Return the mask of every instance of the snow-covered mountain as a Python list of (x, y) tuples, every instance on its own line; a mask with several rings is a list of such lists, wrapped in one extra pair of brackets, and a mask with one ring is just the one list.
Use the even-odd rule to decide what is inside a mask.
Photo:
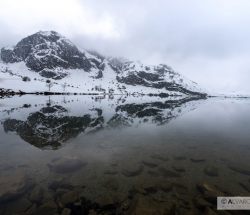
[(157, 66), (146, 65), (140, 62), (109, 57), (105, 57), (95, 52), (78, 49), (71, 41), (54, 31), (40, 31), (23, 39), (19, 42), (14, 47), (1, 49), (0, 76), (0, 87), (17, 91), (31, 92), (44, 91), (63, 92), (101, 93), (124, 94), (151, 94), (174, 95), (194, 95), (203, 96), (205, 95), (195, 82), (188, 80), (168, 66), (163, 64), (155, 65)]

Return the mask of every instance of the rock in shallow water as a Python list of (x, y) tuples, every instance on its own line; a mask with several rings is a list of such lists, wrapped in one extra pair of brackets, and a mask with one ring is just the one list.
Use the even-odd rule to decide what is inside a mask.
[(142, 161), (143, 164), (148, 167), (153, 168), (157, 167), (159, 165), (151, 161), (143, 160), (145, 161)]
[(29, 209), (25, 211), (25, 215), (31, 215), (36, 214), (37, 206), (36, 204), (33, 204)]
[(196, 207), (202, 210), (206, 209), (208, 207), (212, 207), (213, 205), (209, 202), (202, 198), (202, 196), (196, 196), (194, 199), (194, 203)]
[(152, 197), (155, 201), (160, 202), (165, 202), (169, 201), (170, 197), (169, 197), (168, 193), (165, 192), (161, 190), (158, 191), (152, 194)]
[(55, 215), (57, 212), (57, 207), (56, 203), (52, 200), (49, 201), (40, 206), (37, 210), (35, 214), (38, 215)]
[(83, 167), (87, 165), (87, 162), (85, 162), (77, 158), (67, 158), (63, 159), (57, 160), (56, 161), (50, 164), (48, 164), (49, 169), (53, 172), (62, 174), (65, 173), (69, 173), (77, 171)]
[(249, 183), (239, 182), (239, 185), (248, 192), (250, 192), (250, 184)]
[(74, 191), (70, 191), (62, 195), (62, 197), (60, 199), (61, 203), (65, 206), (73, 203), (77, 201), (78, 199), (78, 193)]
[(217, 197), (220, 196), (226, 196), (226, 193), (225, 193), (215, 186), (206, 182), (202, 183), (197, 185), (197, 189), (203, 194), (204, 199), (205, 199), (210, 202), (214, 204), (217, 202)]
[(188, 193), (189, 191), (188, 187), (181, 183), (175, 182), (173, 182), (173, 185), (175, 192), (183, 196), (184, 195)]
[(26, 214), (26, 212), (32, 205), (32, 204), (28, 199), (24, 198), (19, 198), (18, 200), (12, 201), (8, 203), (7, 204), (5, 208), (5, 214)]
[(71, 210), (68, 208), (64, 208), (61, 214), (62, 215), (70, 215), (71, 214)]
[(219, 169), (213, 166), (207, 166), (206, 168), (205, 166), (204, 173), (207, 175), (213, 177), (215, 177), (219, 175), (218, 170)]
[(33, 202), (40, 203), (42, 201), (43, 197), (43, 191), (41, 187), (35, 187), (32, 191), (29, 197), (29, 200)]
[(151, 158), (162, 161), (168, 161), (169, 159), (165, 156), (158, 154), (155, 154), (151, 155)]
[(129, 167), (125, 168), (122, 170), (122, 174), (127, 177), (133, 177), (138, 175), (142, 173), (144, 169), (145, 168), (141, 165), (130, 165)]
[(164, 167), (160, 167), (159, 170), (160, 174), (164, 177), (169, 177), (171, 178), (176, 177), (180, 177), (182, 176), (178, 173), (171, 170), (165, 169)]
[(176, 165), (176, 164), (172, 166), (173, 169), (178, 172), (185, 172), (186, 171), (184, 167), (179, 165)]
[(230, 164), (228, 165), (229, 169), (230, 169), (234, 171), (245, 175), (249, 175), (250, 177), (250, 167), (244, 167), (239, 164), (238, 165), (234, 164)]
[(152, 193), (157, 192), (158, 188), (158, 187), (153, 181), (149, 180), (142, 180), (144, 181), (139, 181), (135, 186), (135, 191), (138, 193), (145, 195)]
[(16, 172), (6, 175), (1, 175), (0, 178), (0, 203), (2, 202), (11, 200), (16, 198), (22, 195), (32, 188), (34, 184), (33, 183), (31, 179), (27, 177), (24, 173), (20, 172)]
[(198, 163), (206, 161), (207, 160), (199, 156), (195, 156), (195, 157), (190, 158), (190, 161), (194, 163)]
[(131, 205), (131, 206), (127, 214), (138, 215), (158, 215), (175, 214), (174, 207), (173, 203), (171, 202), (170, 201), (164, 204), (162, 204), (156, 201), (151, 201), (153, 200), (145, 196), (139, 195), (138, 195)]
[(152, 177), (159, 177), (160, 175), (158, 172), (149, 170), (147, 173), (149, 174), (147, 175), (150, 175)]
[(106, 179), (103, 183), (103, 187), (107, 188), (109, 191), (117, 191), (119, 188), (119, 180), (118, 180), (114, 178), (108, 178), (110, 179)]
[(147, 195), (155, 193), (158, 191), (161, 191), (166, 192), (166, 193), (171, 191), (173, 187), (173, 184), (165, 179), (153, 180), (147, 179), (149, 180), (146, 180), (138, 181), (135, 188), (136, 192), (145, 195)]
[(217, 215), (217, 213), (211, 209), (212, 208), (207, 207), (204, 213), (204, 215)]
[(114, 175), (118, 174), (118, 171), (113, 169), (108, 169), (104, 171), (104, 174), (109, 175)]
[(115, 198), (117, 197), (108, 193), (105, 194), (102, 194), (98, 196), (95, 200), (95, 203), (101, 208), (114, 208), (116, 204), (117, 206), (119, 199)]
[(54, 191), (56, 191), (58, 189), (69, 189), (69, 190), (73, 188), (74, 187), (63, 179), (61, 178), (58, 179), (56, 179), (52, 181), (48, 184), (48, 188)]
[(182, 160), (186, 160), (186, 156), (182, 155), (177, 155), (173, 157), (175, 161), (176, 160), (178, 161)]

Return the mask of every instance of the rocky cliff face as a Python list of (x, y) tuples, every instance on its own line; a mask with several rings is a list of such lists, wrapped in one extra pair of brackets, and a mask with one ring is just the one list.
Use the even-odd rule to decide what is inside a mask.
[[(85, 51), (87, 50), (80, 51), (74, 44), (64, 37), (54, 31), (50, 31), (46, 32), (40, 31), (23, 39), (12, 48), (1, 48), (1, 58), (4, 63), (13, 63), (24, 62), (27, 67), (31, 70), (38, 73), (45, 78), (50, 78), (55, 80), (64, 79), (69, 75), (68, 71), (73, 69), (82, 70), (83, 73), (89, 73), (89, 80), (100, 79), (101, 88), (107, 87), (102, 85), (108, 85), (109, 89), (120, 88), (124, 88), (125, 89), (136, 86), (145, 87), (148, 89), (157, 89), (174, 92), (178, 92), (182, 94), (193, 95), (204, 95), (197, 86), (197, 84), (184, 78), (167, 65), (162, 64), (154, 66), (145, 65), (136, 61), (122, 60), (115, 58), (107, 58), (95, 52)], [(88, 82), (88, 79), (82, 81), (84, 85), (84, 81)]]
[(169, 91), (176, 91), (180, 92), (184, 94), (197, 95), (202, 94), (196, 87), (196, 83), (190, 81), (187, 84), (187, 80), (179, 74), (175, 72), (172, 68), (164, 64), (160, 64), (156, 66), (151, 66), (145, 65), (139, 62), (127, 61), (118, 65), (121, 66), (117, 68), (118, 73), (117, 78), (119, 82), (134, 86), (139, 85), (159, 89), (165, 89)]
[(35, 71), (41, 71), (44, 69), (52, 69), (57, 67), (68, 68), (80, 68), (87, 71), (91, 68), (91, 63), (82, 52), (79, 51), (77, 47), (68, 40), (57, 33), (57, 32), (52, 31), (50, 32), (39, 32), (23, 39), (19, 42), (17, 44), (12, 50), (3, 48), (1, 51), (1, 57), (4, 62), (11, 63), (16, 62), (25, 61), (27, 66)]
[(27, 67), (34, 71), (39, 72), (42, 76), (50, 78), (57, 77), (53, 69), (59, 68), (68, 69), (82, 69), (85, 71), (89, 71), (92, 66), (98, 67), (101, 64), (97, 61), (92, 61), (85, 56), (85, 54), (78, 50), (76, 46), (67, 39), (54, 31), (46, 32), (41, 31), (25, 38), (18, 42), (14, 48), (1, 48), (1, 57), (4, 62), (8, 63), (12, 63), (24, 61)]

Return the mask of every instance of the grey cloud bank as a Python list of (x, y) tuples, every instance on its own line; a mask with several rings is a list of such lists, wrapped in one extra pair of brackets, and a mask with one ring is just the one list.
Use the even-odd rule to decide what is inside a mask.
[(21, 1), (15, 0), (0, 0), (0, 39), (0, 46), (13, 45), (21, 38), (40, 30), (55, 30), (68, 37), (80, 47), (96, 50), (106, 55), (121, 56), (131, 59), (137, 59), (147, 63), (166, 63), (179, 72), (198, 83), (209, 91), (220, 93), (241, 93), (250, 94), (250, 27), (250, 15), (248, 11), (250, 2), (246, 0), (206, 0), (202, 1), (194, 0), (186, 1), (182, 0), (172, 1), (142, 1), (88, 0), (84, 1), (76, 0), (25, 0)]

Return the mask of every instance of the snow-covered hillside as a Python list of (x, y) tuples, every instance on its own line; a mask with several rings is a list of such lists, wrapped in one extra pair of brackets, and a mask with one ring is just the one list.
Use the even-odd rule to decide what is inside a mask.
[(196, 83), (188, 80), (166, 65), (162, 64), (155, 66), (145, 65), (136, 61), (121, 60), (116, 58), (107, 58), (97, 53), (84, 50), (80, 50), (70, 41), (56, 32), (51, 31), (47, 32), (38, 32), (21, 40), (17, 45), (11, 48), (1, 48), (0, 75), (0, 88), (12, 89), (16, 91), (33, 92), (44, 91), (63, 92), (86, 93), (133, 94), (154, 94), (183, 95), (204, 95)]

